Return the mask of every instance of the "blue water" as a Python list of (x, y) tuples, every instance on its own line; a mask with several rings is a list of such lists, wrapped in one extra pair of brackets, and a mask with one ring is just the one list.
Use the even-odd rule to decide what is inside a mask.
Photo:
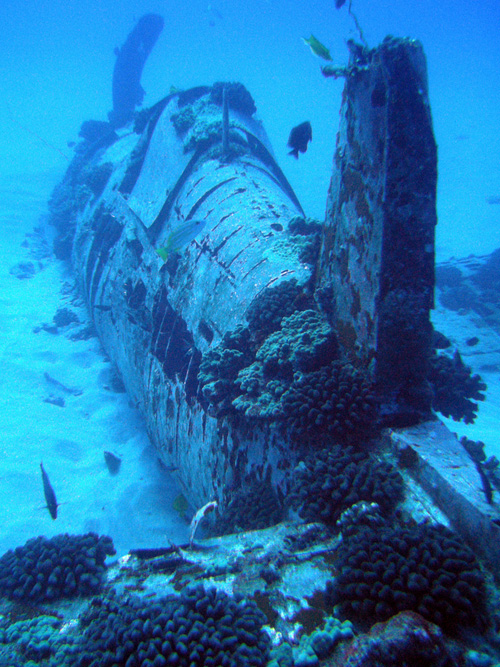
[[(0, 6), (0, 217), (6, 237), (0, 238), (1, 280), (9, 286), (12, 247), (19, 248), (23, 238), (44, 211), (44, 203), (70, 163), (81, 123), (87, 119), (105, 120), (112, 107), (111, 82), (115, 60), (114, 49), (122, 44), (140, 16), (151, 11), (165, 17), (165, 27), (145, 66), (142, 79), (146, 108), (166, 96), (173, 85), (180, 90), (221, 81), (240, 81), (252, 95), (278, 161), (308, 216), (323, 219), (339, 120), (343, 81), (323, 78), (320, 71), (322, 63), (301, 40), (313, 34), (330, 49), (335, 64), (345, 65), (348, 58), (346, 40), (360, 37), (346, 6), (336, 11), (334, 0), (152, 0), (4, 0)], [(81, 356), (82, 384), (89, 388), (73, 422), (60, 419), (52, 429), (42, 429), (46, 403), (27, 416), (23, 403), (23, 392), (35, 404), (43, 390), (32, 381), (50, 365), (63, 376), (64, 348), (53, 363), (41, 343), (30, 352), (39, 365), (26, 369), (23, 341), (13, 341), (7, 330), (0, 343), (3, 349), (0, 398), (0, 457), (0, 503), (5, 513), (0, 539), (0, 554), (35, 535), (92, 530), (113, 535), (120, 556), (130, 547), (158, 546), (187, 540), (187, 522), (173, 511), (178, 492), (149, 449), (141, 419), (133, 423), (126, 397), (113, 398), (103, 407), (101, 395), (88, 379), (96, 356)], [(427, 59), (431, 107), (439, 157), (437, 259), (487, 254), (500, 247), (500, 0), (352, 0), (352, 5), (368, 45), (374, 47), (387, 35), (417, 37), (423, 44)], [(40, 291), (40, 300), (45, 300), (43, 277), (20, 284), (0, 294), (0, 321), (5, 332), (15, 319), (28, 338), (33, 327), (40, 324), (40, 310), (23, 311), (22, 289)], [(100, 432), (71, 432), (72, 425), (106, 411), (101, 423), (115, 422), (117, 413), (129, 430), (114, 443), (104, 443)], [(44, 510), (38, 466), (42, 456), (60, 495), (61, 513), (56, 525)], [(287, 141), (291, 128), (308, 119), (312, 123), (313, 141), (297, 161), (288, 154)], [(110, 481), (100, 459), (86, 460), (93, 447), (114, 449), (123, 454), (125, 472)], [(500, 396), (497, 347), (487, 380)], [(497, 433), (497, 414), (490, 408), (486, 434)], [(488, 454), (500, 455), (496, 437), (487, 442)], [(54, 314), (53, 301), (46, 299), (46, 320)], [(10, 381), (17, 392), (4, 389)]]
[[(91, 118), (105, 120), (112, 106), (111, 87), (115, 47), (122, 45), (138, 18), (146, 12), (160, 13), (166, 25), (146, 64), (141, 82), (146, 91), (144, 106), (150, 106), (167, 94), (172, 85), (184, 89), (221, 80), (242, 82), (252, 94), (278, 160), (308, 215), (323, 219), (338, 123), (343, 80), (325, 79), (320, 72), (321, 62), (300, 39), (313, 34), (329, 48), (335, 64), (347, 63), (346, 39), (360, 38), (346, 6), (336, 11), (333, 0), (251, 0), (128, 1), (46, 0), (11, 0), (0, 5), (0, 75), (2, 99), (0, 106), (0, 171), (2, 199), (0, 205), (5, 230), (12, 236), (19, 217), (19, 241), (35, 222), (53, 185), (60, 180), (68, 164), (81, 122)], [(411, 4), (404, 0), (353, 0), (352, 6), (369, 46), (375, 46), (388, 34), (421, 39), (427, 56), (431, 106), (439, 154), (437, 258), (487, 253), (500, 246), (500, 39), (500, 5), (497, 0), (420, 0)], [(288, 155), (287, 140), (291, 128), (306, 119), (312, 122), (313, 141), (298, 161)]]
[[(165, 27), (143, 71), (144, 105), (150, 105), (168, 93), (171, 84), (181, 89), (222, 80), (240, 80), (253, 95), (277, 157), (308, 215), (323, 218), (339, 115), (342, 81), (324, 80), (319, 71), (321, 63), (299, 39), (313, 34), (330, 48), (335, 64), (347, 62), (346, 39), (358, 36), (346, 7), (336, 11), (333, 0), (261, 0), (126, 1), (11, 0), (0, 7), (0, 57), (2, 102), (0, 106), (0, 175), (51, 171), (59, 175), (68, 163), (62, 155), (72, 156), (66, 142), (75, 140), (81, 122), (89, 118), (104, 119), (111, 106), (111, 82), (115, 47), (121, 45), (139, 17), (146, 12), (157, 12), (165, 18)], [(439, 174), (437, 248), (439, 258), (487, 253), (500, 246), (500, 204), (487, 203), (500, 197), (500, 61), (500, 6), (497, 0), (420, 0), (410, 3), (405, 0), (354, 0), (353, 7), (369, 46), (374, 46), (386, 35), (409, 36), (422, 40), (428, 60), (430, 94), (435, 132), (439, 148)], [(305, 120), (311, 120), (314, 138), (307, 153), (297, 161), (287, 155), (286, 143), (290, 128)]]

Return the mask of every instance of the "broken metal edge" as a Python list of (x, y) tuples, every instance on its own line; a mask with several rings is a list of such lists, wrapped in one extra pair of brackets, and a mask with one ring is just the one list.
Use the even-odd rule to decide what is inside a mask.
[(456, 437), (443, 423), (436, 419), (402, 429), (391, 429), (387, 432), (393, 453), (397, 459), (400, 467), (406, 470), (428, 495), (449, 520), (451, 525), (490, 570), (497, 582), (500, 580), (500, 514), (498, 503), (488, 504), (485, 499), (482, 490), (480, 477), (474, 464)]

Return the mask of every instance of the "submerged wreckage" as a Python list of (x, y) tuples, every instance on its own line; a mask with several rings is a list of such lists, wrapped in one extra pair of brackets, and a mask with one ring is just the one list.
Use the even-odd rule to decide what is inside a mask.
[(118, 129), (110, 123), (85, 122), (76, 155), (51, 200), (56, 255), (72, 261), (98, 335), (145, 418), (150, 437), (166, 465), (175, 467), (187, 497), (196, 508), (212, 500), (224, 507), (243, 489), (266, 487), (279, 501), (291, 491), (293, 470), (306, 455), (334, 442), (355, 445), (376, 442), (382, 428), (441, 428), (434, 420), (433, 335), (429, 314), (433, 304), (437, 161), (427, 90), (425, 59), (419, 42), (389, 38), (373, 51), (352, 44), (324, 224), (307, 218), (274, 156), (250, 95), (241, 84), (231, 83), (174, 92)]
[[(408, 607), (437, 623), (472, 621), (469, 607), (479, 601), (476, 567), (452, 536), (424, 524), (399, 528), (426, 566), (408, 575), (408, 591), (394, 572), (395, 599), (372, 599), (369, 579), (355, 580), (359, 573), (370, 569), (368, 551), (386, 549), (376, 541), (380, 530), (405, 562), (403, 543), (389, 525), (374, 531), (373, 502), (388, 515), (403, 498), (402, 468), (415, 495), (434, 509), (418, 516), (445, 517), (498, 577), (500, 573), (498, 514), (487, 491), (488, 479), (480, 459), (473, 463), (464, 448), (435, 417), (435, 410), (471, 421), (485, 386), (457, 358), (445, 361), (436, 355), (429, 313), (433, 305), (437, 159), (428, 98), (425, 59), (419, 42), (389, 38), (372, 51), (351, 43), (332, 178), (328, 194), (326, 218), (322, 223), (308, 218), (273, 155), (250, 94), (237, 82), (174, 92), (122, 125), (85, 123), (74, 160), (51, 198), (51, 223), (56, 227), (55, 252), (62, 259), (71, 260), (99, 338), (145, 418), (149, 434), (163, 462), (175, 467), (186, 496), (195, 507), (219, 505), (221, 533), (265, 527), (282, 520), (285, 508), (294, 509), (307, 521), (340, 524), (350, 538), (339, 550), (341, 565), (351, 568), (360, 549), (365, 560), (350, 580), (339, 578), (345, 613), (383, 620)], [(456, 592), (460, 612), (418, 595), (419, 585), (445, 594), (447, 575), (430, 588), (433, 567), (467, 572)], [(352, 507), (363, 528), (358, 539), (345, 512)], [(283, 555), (291, 542), (275, 547)]]
[(371, 437), (378, 426), (416, 424), (431, 415), (432, 396), (428, 379), (432, 337), (429, 313), (433, 299), (436, 154), (426, 90), (425, 61), (416, 42), (391, 40), (372, 52), (359, 51), (352, 56), (324, 225), (306, 217), (295, 194), (275, 160), (250, 95), (241, 84), (218, 84), (171, 94), (118, 130), (105, 123), (97, 139), (84, 123), (85, 139), (52, 200), (52, 222), (57, 228), (56, 255), (72, 261), (100, 339), (121, 374), (128, 391), (145, 416), (150, 436), (165, 462), (176, 467), (190, 499), (198, 506), (211, 499), (224, 502), (224, 493), (254, 476), (284, 490), (288, 475), (307, 448), (319, 448), (332, 438), (350, 442)]

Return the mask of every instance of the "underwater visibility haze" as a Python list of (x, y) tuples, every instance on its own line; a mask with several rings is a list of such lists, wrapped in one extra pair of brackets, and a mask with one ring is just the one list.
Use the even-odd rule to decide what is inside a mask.
[(235, 0), (59, 2), (15, 0), (0, 7), (2, 87), (0, 154), (1, 288), (0, 665), (251, 666), (418, 665), (500, 665), (500, 424), (500, 55), (498, 2), (369, 0)]

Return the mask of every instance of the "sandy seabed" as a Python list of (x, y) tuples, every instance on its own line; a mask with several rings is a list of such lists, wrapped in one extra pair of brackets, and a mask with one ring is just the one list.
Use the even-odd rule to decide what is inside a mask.
[[(188, 541), (188, 525), (171, 506), (180, 491), (173, 476), (162, 467), (147, 436), (141, 416), (130, 404), (127, 395), (112, 390), (112, 368), (96, 337), (73, 341), (66, 330), (55, 334), (39, 328), (45, 323), (50, 325), (58, 309), (72, 306), (73, 294), (64, 295), (64, 284), (72, 284), (72, 277), (63, 263), (50, 257), (39, 262), (31, 258), (26, 238), (43, 217), (50, 188), (50, 177), (4, 178), (0, 186), (0, 215), (2, 234), (0, 241), (0, 523), (0, 554), (38, 535), (52, 536), (59, 533), (79, 533), (91, 531), (112, 536), (119, 556), (132, 548), (167, 546)], [(60, 504), (57, 520), (52, 519), (45, 505), (40, 469), (42, 460)], [(21, 279), (10, 271), (20, 263), (32, 261), (37, 271), (30, 279)], [(103, 459), (106, 449), (122, 459), (119, 474), (111, 475)], [(53, 383), (52, 378), (74, 392), (70, 393)], [(55, 399), (64, 400), (64, 407), (46, 401)]]

